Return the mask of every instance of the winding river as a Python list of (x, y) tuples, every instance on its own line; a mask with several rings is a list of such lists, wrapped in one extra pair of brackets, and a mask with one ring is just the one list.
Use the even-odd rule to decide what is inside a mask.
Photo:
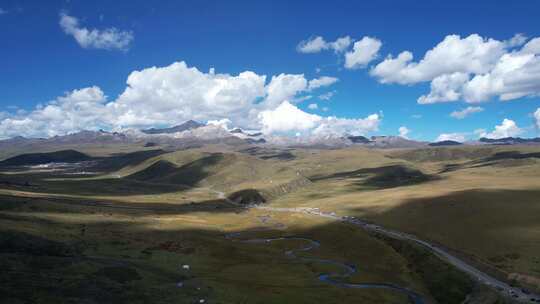
[(307, 244), (299, 248), (289, 249), (284, 252), (287, 257), (306, 262), (333, 265), (343, 270), (340, 272), (325, 273), (318, 275), (318, 280), (328, 284), (344, 288), (369, 289), (386, 289), (405, 294), (411, 303), (416, 304), (423, 304), (425, 303), (421, 295), (407, 288), (401, 287), (396, 285), (384, 283), (348, 283), (344, 281), (358, 271), (356, 266), (328, 259), (311, 258), (307, 257), (301, 257), (296, 254), (299, 252), (306, 252), (321, 246), (319, 241), (312, 239), (300, 237), (287, 237), (265, 238), (242, 239), (242, 233), (227, 233), (226, 238), (243, 243), (262, 244), (269, 244), (273, 242), (284, 241), (301, 241)]
[[(540, 294), (532, 293), (510, 285), (476, 268), (465, 261), (453, 255), (442, 247), (432, 244), (413, 235), (398, 231), (393, 230), (349, 216), (340, 216), (333, 212), (323, 212), (317, 208), (303, 207), (290, 208), (278, 207), (272, 207), (260, 205), (241, 206), (248, 209), (252, 208), (272, 212), (299, 213), (331, 219), (351, 224), (361, 228), (366, 231), (372, 232), (396, 239), (401, 240), (410, 241), (428, 250), (442, 260), (454, 266), (458, 269), (466, 273), (478, 282), (495, 290), (505, 297), (510, 298), (517, 302), (528, 303), (533, 302), (540, 303)], [(346, 271), (341, 274), (337, 273), (323, 274), (319, 276), (319, 280), (331, 284), (346, 288), (376, 288), (389, 289), (401, 292), (407, 294), (412, 303), (425, 303), (420, 295), (408, 289), (390, 284), (380, 283), (367, 283), (361, 284), (345, 283), (335, 278), (345, 279), (356, 272), (356, 267), (335, 261), (304, 258), (297, 257), (293, 252), (300, 251), (307, 251), (320, 246), (319, 242), (310, 239), (296, 238), (304, 240), (312, 245), (299, 249), (290, 251), (287, 255), (306, 261), (312, 261), (329, 264), (339, 265)], [(227, 198), (223, 192), (213, 190), (219, 197), (232, 204), (239, 205)], [(280, 240), (284, 240), (286, 238), (278, 238), (274, 239), (258, 239), (252, 240), (258, 242), (270, 242)]]

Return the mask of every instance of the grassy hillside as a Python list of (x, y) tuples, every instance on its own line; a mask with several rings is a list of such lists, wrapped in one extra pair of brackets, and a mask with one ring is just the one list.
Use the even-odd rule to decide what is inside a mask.
[[(81, 296), (96, 302), (143, 302), (158, 299), (164, 302), (192, 303), (200, 297), (211, 299), (213, 303), (318, 303), (331, 303), (336, 299), (374, 303), (408, 303), (403, 295), (381, 290), (346, 290), (321, 284), (315, 277), (329, 267), (288, 260), (283, 254), (289, 244), (256, 245), (234, 242), (224, 237), (227, 232), (252, 231), (253, 235), (279, 235), (313, 237), (325, 245), (309, 254), (359, 264), (361, 271), (350, 280), (366, 282), (389, 282), (413, 288), (434, 302), (451, 303), (443, 300), (463, 298), (470, 292), (487, 303), (499, 301), (484, 290), (478, 295), (476, 287), (462, 277), (411, 248), (377, 239), (349, 226), (293, 214), (275, 214), (258, 211), (243, 212), (225, 201), (224, 196), (240, 203), (261, 202), (277, 207), (312, 207), (360, 217), (437, 242), (498, 276), (534, 288), (540, 273), (538, 256), (540, 224), (535, 217), (539, 213), (540, 169), (539, 149), (532, 147), (459, 147), (410, 150), (371, 150), (360, 148), (332, 150), (297, 149), (234, 150), (220, 146), (170, 152), (147, 150), (114, 153), (110, 150), (93, 152), (100, 156), (93, 175), (70, 175), (63, 172), (0, 172), (0, 229), (5, 237), (0, 239), (0, 254), (5, 255), (3, 267), (12, 271), (0, 278), (6, 282), (14, 277), (19, 284), (29, 281), (37, 288), (15, 292), (7, 284), (4, 290), (12, 298), (47, 297), (52, 304), (62, 298), (79, 301)], [(68, 281), (57, 294), (45, 291), (54, 278)], [(188, 273), (179, 269), (182, 263), (194, 267)], [(425, 269), (439, 273), (436, 277), (426, 276)], [(187, 282), (183, 287), (175, 287), (178, 281)], [(441, 291), (450, 282), (457, 285)], [(120, 290), (127, 290), (120, 298), (116, 293)]]
[[(288, 248), (302, 245), (293, 243), (251, 244), (236, 242), (225, 237), (225, 233), (242, 231), (254, 237), (298, 235), (315, 238), (322, 243), (321, 249), (308, 253), (314, 257), (335, 259), (359, 264), (361, 271), (350, 280), (357, 282), (388, 282), (412, 288), (430, 296), (420, 279), (410, 274), (405, 261), (388, 246), (358, 230), (344, 225), (302, 216), (291, 217), (258, 212), (234, 213), (193, 209), (187, 213), (175, 213), (166, 206), (156, 206), (149, 210), (123, 208), (120, 202), (108, 207), (73, 204), (68, 200), (61, 201), (31, 198), (17, 198), (2, 196), (2, 206), (10, 205), (0, 211), (0, 230), (3, 236), (0, 240), (0, 263), (4, 270), (0, 276), (0, 302), (34, 301), (41, 303), (99, 302), (130, 303), (192, 303), (202, 299), (212, 303), (329, 303), (347, 301), (390, 303), (408, 303), (404, 295), (378, 290), (351, 290), (334, 287), (318, 281), (316, 277), (326, 266), (292, 260), (283, 253)], [(347, 238), (336, 239), (336, 235), (347, 235)], [(183, 269), (181, 265), (189, 265), (189, 270)]]
[(232, 156), (228, 157), (221, 153), (215, 153), (200, 158), (182, 165), (178, 167), (173, 163), (164, 160), (160, 160), (148, 167), (144, 169), (126, 177), (127, 178), (142, 181), (157, 183), (178, 184), (190, 186), (194, 186), (204, 179), (212, 175), (216, 174), (222, 169), (234, 161)]
[(441, 244), (476, 263), (480, 267), (508, 281), (517, 280), (521, 284), (530, 288), (540, 289), (540, 272), (538, 254), (540, 250), (540, 223), (537, 218), (540, 204), (540, 161), (537, 156), (540, 149), (536, 147), (507, 147), (464, 147), (389, 151), (390, 162), (401, 161), (434, 178), (415, 184), (407, 183), (393, 187), (368, 187), (369, 176), (349, 173), (354, 172), (366, 172), (366, 168), (351, 169), (335, 174), (340, 178), (316, 179), (313, 185), (273, 202), (274, 206), (309, 206), (361, 217), (388, 227), (412, 233)]
[(63, 150), (59, 151), (45, 153), (39, 153), (23, 154), (12, 157), (2, 161), (0, 161), (0, 167), (4, 166), (26, 166), (44, 164), (58, 162), (69, 163), (85, 161), (91, 160), (92, 158), (80, 152), (73, 150)]

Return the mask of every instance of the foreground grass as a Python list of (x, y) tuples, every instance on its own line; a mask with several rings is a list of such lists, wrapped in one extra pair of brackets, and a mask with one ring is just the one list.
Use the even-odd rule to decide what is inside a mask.
[[(389, 282), (418, 290), (429, 295), (422, 282), (410, 274), (404, 259), (388, 246), (356, 229), (339, 224), (298, 216), (274, 215), (255, 212), (227, 213), (196, 211), (184, 214), (176, 214), (156, 208), (152, 211), (90, 206), (51, 201), (44, 198), (4, 197), (0, 198), (0, 252), (2, 264), (0, 302), (15, 303), (33, 302), (38, 303), (194, 303), (201, 299), (214, 303), (341, 303), (345, 301), (371, 303), (408, 303), (404, 295), (382, 290), (356, 290), (342, 289), (319, 282), (316, 277), (326, 266), (305, 263), (285, 257), (284, 251), (299, 244), (254, 245), (231, 241), (223, 236), (228, 232), (249, 231), (255, 236), (299, 235), (320, 240), (323, 246), (308, 255), (358, 264), (361, 271), (350, 280), (357, 282)], [(191, 265), (189, 270), (182, 269), (181, 265)], [(182, 288), (176, 285), (182, 281)]]
[[(130, 155), (122, 167), (112, 164), (100, 175), (77, 178), (55, 173), (25, 173), (0, 175), (17, 183), (2, 186), (0, 202), (0, 252), (5, 273), (0, 278), (4, 284), (1, 294), (6, 301), (53, 303), (85, 302), (92, 303), (193, 303), (201, 299), (216, 303), (408, 303), (403, 295), (383, 290), (354, 290), (325, 285), (315, 278), (328, 267), (287, 259), (283, 252), (294, 244), (282, 243), (257, 245), (235, 242), (223, 237), (226, 233), (238, 231), (251, 233), (255, 236), (305, 236), (322, 241), (322, 247), (305, 254), (357, 264), (360, 271), (350, 279), (354, 282), (386, 282), (415, 289), (432, 302), (451, 303), (477, 291), (466, 278), (413, 248), (377, 239), (346, 225), (292, 214), (268, 214), (255, 211), (242, 212), (218, 199), (218, 193), (230, 194), (250, 188), (271, 195), (271, 206), (308, 206), (360, 217), (437, 242), (491, 269), (505, 279), (514, 278), (518, 284), (538, 278), (539, 226), (537, 219), (540, 164), (534, 159), (499, 159), (483, 161), (504, 148), (403, 151), (380, 151), (360, 149), (287, 151), (287, 158), (266, 158), (235, 151), (221, 152), (215, 147), (144, 156)], [(483, 291), (478, 303), (496, 303), (489, 291)], [(533, 153), (534, 149), (527, 146), (522, 152)], [(180, 268), (185, 264), (191, 265), (189, 272)], [(58, 285), (57, 292), (50, 292), (51, 287)]]
[[(318, 181), (309, 187), (283, 197), (272, 203), (276, 206), (298, 206), (315, 207), (344, 214), (358, 216), (390, 228), (414, 234), (445, 246), (483, 269), (500, 278), (533, 289), (540, 289), (540, 242), (540, 223), (537, 216), (540, 211), (540, 162), (537, 158), (523, 159), (503, 159), (498, 148), (489, 147), (485, 150), (433, 151), (419, 151), (417, 156), (414, 151), (394, 152), (395, 156), (405, 154), (409, 165), (420, 169), (426, 174), (436, 175), (438, 179), (390, 188), (375, 188), (366, 183), (370, 176), (349, 176)], [(538, 148), (526, 147), (520, 152), (533, 154)], [(453, 171), (441, 171), (451, 164), (458, 164)], [(466, 159), (470, 154), (481, 159)], [(414, 157), (418, 157), (422, 162), (415, 163)], [(433, 156), (436, 161), (425, 161)], [(502, 147), (504, 151), (515, 147)]]

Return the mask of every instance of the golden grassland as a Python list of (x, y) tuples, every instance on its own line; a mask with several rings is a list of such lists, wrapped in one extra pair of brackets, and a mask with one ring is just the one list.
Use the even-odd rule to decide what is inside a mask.
[[(225, 237), (227, 233), (240, 231), (253, 236), (301, 236), (321, 240), (321, 247), (304, 255), (356, 264), (360, 271), (349, 279), (353, 282), (383, 282), (408, 287), (424, 295), (429, 303), (455, 303), (474, 288), (467, 279), (439, 261), (420, 254), (411, 254), (413, 249), (389, 243), (348, 225), (296, 214), (249, 211), (228, 204), (220, 195), (253, 188), (272, 198), (267, 204), (277, 207), (315, 207), (345, 215), (353, 215), (436, 242), (504, 275), (519, 274), (528, 278), (540, 277), (540, 222), (538, 216), (540, 209), (540, 162), (535, 156), (518, 158), (513, 155), (490, 159), (496, 153), (514, 151), (524, 154), (537, 153), (540, 149), (528, 147), (465, 147), (416, 150), (371, 150), (359, 148), (332, 150), (296, 149), (290, 152), (295, 157), (287, 160), (272, 156), (266, 159), (221, 146), (206, 147), (125, 160), (125, 166), (105, 168), (98, 174), (87, 177), (68, 176), (60, 172), (0, 174), (0, 181), (12, 181), (0, 186), (0, 252), (5, 271), (1, 276), (4, 299), (18, 303), (28, 299), (43, 303), (68, 303), (84, 299), (89, 303), (193, 303), (201, 299), (216, 303), (409, 303), (404, 295), (387, 290), (365, 289), (344, 289), (317, 281), (317, 275), (328, 270), (328, 266), (286, 258), (283, 251), (300, 245), (290, 241), (259, 245), (236, 242)], [(495, 303), (500, 300), (487, 290), (475, 290), (478, 303)], [(114, 155), (114, 149), (81, 150), (93, 156)], [(48, 291), (52, 285), (60, 287), (56, 293)], [(190, 265), (189, 272), (180, 268), (182, 264)], [(293, 182), (300, 179), (312, 181), (300, 184)], [(123, 153), (137, 150), (130, 146)]]
[[(356, 282), (390, 282), (413, 288), (428, 294), (421, 281), (407, 270), (406, 261), (382, 242), (372, 238), (361, 231), (344, 225), (298, 215), (288, 216), (279, 214), (271, 215), (255, 211), (193, 212), (179, 213), (164, 207), (142, 210), (117, 207), (83, 206), (66, 200), (58, 201), (42, 198), (2, 197), (0, 200), (5, 207), (1, 212), (0, 228), (4, 237), (17, 239), (16, 253), (3, 248), (4, 267), (2, 295), (11, 297), (2, 300), (24, 299), (42, 303), (66, 303), (79, 300), (83, 297), (91, 302), (172, 303), (193, 303), (201, 299), (216, 303), (328, 303), (346, 301), (406, 303), (406, 298), (400, 294), (378, 290), (346, 290), (319, 282), (316, 277), (326, 266), (301, 262), (284, 256), (284, 250), (302, 246), (291, 242), (269, 246), (264, 244), (255, 245), (232, 241), (225, 237), (226, 233), (244, 231), (255, 237), (268, 236), (301, 235), (322, 241), (320, 249), (309, 252), (306, 256), (357, 262), (362, 270), (350, 279)], [(58, 245), (37, 242), (31, 236), (38, 236), (63, 245), (76, 253), (56, 252)], [(270, 221), (265, 225), (259, 220), (259, 216), (270, 216)], [(48, 289), (53, 283), (58, 292), (51, 294)], [(180, 267), (185, 264), (190, 265), (189, 272)], [(175, 285), (182, 281), (185, 285), (180, 288)], [(257, 232), (261, 227), (269, 230)]]
[[(493, 267), (507, 277), (517, 273), (532, 277), (540, 278), (540, 169), (540, 159), (500, 160), (483, 166), (471, 165), (468, 159), (414, 162), (406, 161), (408, 165), (413, 165), (427, 174), (437, 174), (438, 179), (413, 185), (376, 189), (361, 184), (362, 178), (339, 178), (320, 181), (311, 186), (281, 198), (275, 204), (279, 206), (309, 206), (356, 216), (439, 243), (449, 248), (462, 253), (476, 261)], [(476, 155), (483, 153), (487, 156), (503, 151), (516, 150), (516, 147), (503, 147), (498, 149), (487, 148), (489, 152), (470, 149)], [(440, 173), (450, 163), (464, 164), (463, 168), (448, 172)], [(517, 149), (523, 154), (537, 152), (537, 148), (526, 147)], [(412, 151), (398, 152), (392, 153), (395, 158), (401, 154), (414, 155)], [(540, 288), (540, 284), (532, 287)]]

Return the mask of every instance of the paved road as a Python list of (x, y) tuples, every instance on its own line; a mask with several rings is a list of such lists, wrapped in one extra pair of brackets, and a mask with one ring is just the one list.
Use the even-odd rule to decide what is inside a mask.
[(251, 206), (252, 208), (275, 212), (291, 212), (300, 213), (328, 218), (349, 223), (362, 228), (368, 231), (374, 232), (396, 239), (411, 241), (429, 250), (439, 257), (466, 273), (481, 283), (493, 288), (505, 296), (513, 299), (518, 302), (529, 303), (540, 303), (540, 295), (526, 292), (518, 288), (513, 287), (485, 273), (439, 247), (421, 239), (413, 235), (385, 228), (375, 224), (368, 223), (360, 219), (348, 216), (339, 216), (332, 212), (323, 212), (316, 208), (277, 208), (257, 205), (259, 206)]

